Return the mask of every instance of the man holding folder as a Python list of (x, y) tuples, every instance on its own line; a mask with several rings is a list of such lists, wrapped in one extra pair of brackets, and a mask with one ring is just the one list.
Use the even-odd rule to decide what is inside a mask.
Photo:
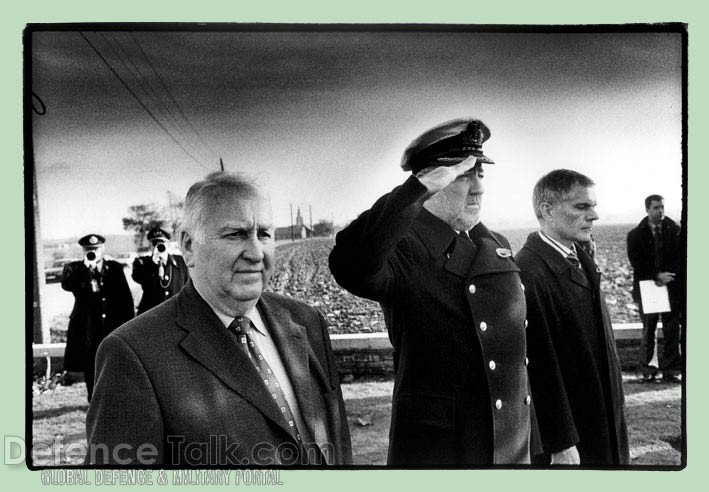
[[(680, 314), (682, 303), (682, 283), (680, 279), (682, 251), (679, 226), (664, 214), (664, 198), (659, 195), (650, 195), (645, 200), (647, 216), (641, 220), (638, 226), (629, 232), (627, 238), (628, 257), (634, 270), (633, 299), (638, 304), (643, 325), (640, 359), (640, 364), (644, 382), (653, 382), (661, 369), (663, 381), (674, 383), (681, 382), (679, 377), (682, 366), (680, 354)], [(640, 283), (644, 281), (652, 281), (657, 287), (666, 287), (669, 299), (670, 312), (646, 312), (648, 306), (643, 306)], [(658, 318), (662, 319), (664, 346), (660, 359), (659, 367), (654, 365), (655, 337)]]

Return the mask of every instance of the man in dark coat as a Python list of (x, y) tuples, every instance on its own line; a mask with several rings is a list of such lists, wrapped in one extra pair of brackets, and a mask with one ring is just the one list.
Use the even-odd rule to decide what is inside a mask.
[(337, 235), (336, 244), (330, 255), (330, 268), (337, 282), (353, 294), (380, 302), (394, 350), (395, 379), (388, 459), (389, 465), (497, 465), (530, 463), (531, 400), (527, 380), (525, 335), (525, 305), (520, 275), (505, 237), (488, 230), (479, 220), (483, 171), (481, 163), (493, 164), (481, 151), (482, 142), (491, 136), (487, 127), (477, 119), (459, 119), (439, 125), (412, 142), (404, 154), (402, 167), (413, 174), (400, 186), (384, 196)]
[(316, 310), (294, 299), (264, 292), (273, 269), (275, 251), (270, 201), (260, 188), (244, 177), (217, 171), (191, 187), (185, 200), (185, 215), (181, 246), (192, 277), (179, 294), (140, 316), (106, 338), (98, 350), (96, 390), (87, 415), (88, 461), (95, 464), (119, 464), (181, 466), (241, 466), (349, 464), (352, 459), (349, 432), (337, 371), (325, 320)]
[(540, 231), (532, 233), (516, 257), (526, 289), (528, 326), (527, 335), (529, 374), (544, 454), (534, 459), (534, 463), (591, 466), (623, 465), (629, 462), (629, 454), (621, 373), (610, 319), (600, 288), (601, 271), (578, 242), (589, 241), (593, 221), (598, 219), (593, 181), (581, 174), (571, 170), (556, 170), (541, 178), (535, 187), (533, 197), (535, 212), (540, 224)]
[(141, 314), (178, 293), (189, 279), (189, 273), (182, 256), (170, 254), (168, 250), (168, 242), (171, 236), (161, 228), (155, 228), (148, 232), (147, 238), (151, 245), (151, 254), (136, 258), (133, 263), (131, 276), (135, 282), (141, 285), (143, 292), (136, 314)]
[(91, 234), (81, 238), (79, 242), (85, 253), (84, 260), (69, 263), (64, 267), (61, 284), (64, 290), (72, 292), (75, 300), (68, 327), (64, 361), (64, 370), (83, 372), (88, 392), (88, 400), (92, 400), (95, 367), (94, 362), (96, 351), (101, 341), (114, 329), (134, 317), (134, 303), (121, 263), (103, 258), (105, 238), (97, 234)]
[[(645, 200), (647, 216), (627, 235), (627, 250), (629, 259), (634, 271), (633, 289), (632, 293), (633, 299), (639, 306), (643, 329), (639, 360), (644, 382), (653, 382), (659, 367), (651, 365), (655, 350), (655, 337), (658, 319), (662, 317), (663, 343), (664, 348), (660, 358), (659, 368), (662, 373), (663, 381), (678, 383), (682, 365), (680, 353), (680, 337), (681, 313), (683, 301), (681, 273), (682, 260), (683, 256), (680, 235), (680, 227), (664, 214), (664, 198), (659, 195), (650, 195)], [(660, 286), (667, 285), (671, 312), (644, 314), (641, 301), (639, 281), (650, 280)]]

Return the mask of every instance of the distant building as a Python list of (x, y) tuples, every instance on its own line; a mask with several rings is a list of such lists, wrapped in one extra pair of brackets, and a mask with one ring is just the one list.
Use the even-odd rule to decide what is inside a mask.
[(304, 225), (303, 219), (299, 207), (297, 211), (296, 223), (292, 226), (280, 227), (275, 228), (275, 240), (277, 240), (305, 239), (313, 236), (313, 231)]

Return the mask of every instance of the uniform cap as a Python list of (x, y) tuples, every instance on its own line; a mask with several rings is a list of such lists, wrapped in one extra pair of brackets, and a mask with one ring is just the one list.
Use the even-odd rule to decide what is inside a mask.
[(482, 153), (482, 144), (492, 136), (489, 129), (482, 121), (472, 118), (460, 118), (443, 123), (427, 131), (415, 139), (405, 150), (401, 162), (401, 166), (404, 171), (410, 171), (415, 174), (424, 168), (434, 165), (450, 166), (458, 163), (470, 156), (477, 156), (479, 163), (495, 164), (492, 160)]
[(171, 237), (169, 233), (164, 230), (160, 228), (154, 228), (148, 232), (147, 238), (149, 242), (159, 242), (168, 241)]
[(89, 234), (79, 239), (78, 244), (83, 247), (90, 248), (96, 248), (105, 243), (105, 238), (100, 235), (96, 234)]

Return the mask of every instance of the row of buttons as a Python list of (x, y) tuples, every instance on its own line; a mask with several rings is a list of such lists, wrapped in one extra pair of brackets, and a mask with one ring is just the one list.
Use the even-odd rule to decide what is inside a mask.
[[(503, 404), (502, 400), (498, 399), (495, 402), (495, 407), (498, 411), (502, 408)], [(531, 403), (531, 396), (527, 395), (524, 400), (524, 404), (528, 407)]]

